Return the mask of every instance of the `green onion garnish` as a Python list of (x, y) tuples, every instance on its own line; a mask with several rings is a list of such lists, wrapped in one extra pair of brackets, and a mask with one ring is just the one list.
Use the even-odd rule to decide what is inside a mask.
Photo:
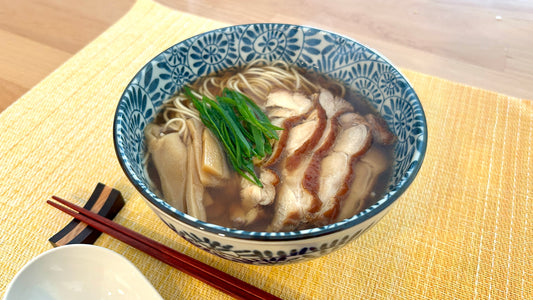
[(255, 159), (261, 160), (266, 156), (272, 154), (272, 148), (271, 141), (279, 139), (276, 130), (284, 130), (271, 124), (268, 118), (252, 100), (242, 93), (225, 88), (221, 96), (217, 96), (215, 101), (204, 96), (200, 99), (193, 94), (188, 86), (184, 86), (184, 94), (190, 99), (200, 114), (200, 118), (205, 126), (216, 136), (224, 147), (228, 157), (233, 167), (240, 175), (261, 187), (264, 187), (255, 173), (253, 161)]

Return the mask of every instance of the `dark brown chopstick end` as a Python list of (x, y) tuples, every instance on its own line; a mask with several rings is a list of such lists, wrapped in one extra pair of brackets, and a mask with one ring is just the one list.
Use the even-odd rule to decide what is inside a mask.
[[(98, 183), (91, 196), (83, 208), (85, 208), (109, 219), (113, 219), (124, 205), (124, 199), (119, 191), (104, 184)], [(93, 244), (101, 234), (101, 232), (80, 221), (74, 219), (57, 233), (49, 239), (50, 243), (55, 247), (70, 244)]]

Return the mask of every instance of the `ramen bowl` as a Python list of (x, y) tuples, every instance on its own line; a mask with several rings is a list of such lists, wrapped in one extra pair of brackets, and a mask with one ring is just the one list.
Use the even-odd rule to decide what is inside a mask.
[[(427, 132), (425, 116), (419, 98), (408, 80), (382, 55), (348, 37), (311, 27), (283, 24), (250, 24), (223, 28), (201, 34), (175, 44), (152, 59), (139, 71), (127, 86), (119, 101), (116, 111), (113, 130), (116, 154), (123, 170), (135, 188), (142, 194), (147, 204), (163, 222), (180, 236), (195, 246), (220, 257), (237, 262), (261, 265), (273, 265), (304, 261), (325, 255), (344, 246), (367, 231), (383, 217), (413, 181), (423, 161), (427, 142)], [(256, 232), (233, 229), (201, 221), (171, 206), (150, 187), (142, 162), (146, 147), (143, 131), (160, 110), (162, 103), (186, 85), (202, 76), (232, 67), (244, 65), (259, 58), (271, 61), (281, 60), (305, 69), (318, 71), (342, 82), (365, 97), (384, 119), (397, 138), (394, 151), (393, 172), (384, 196), (363, 211), (352, 217), (336, 223), (320, 227), (290, 232)]]

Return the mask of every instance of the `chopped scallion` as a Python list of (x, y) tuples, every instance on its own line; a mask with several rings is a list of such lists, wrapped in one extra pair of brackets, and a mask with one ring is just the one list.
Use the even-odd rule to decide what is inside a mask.
[(281, 130), (283, 129), (273, 125), (255, 102), (242, 93), (228, 89), (223, 90), (222, 96), (219, 96), (214, 100), (204, 96), (200, 99), (193, 94), (189, 87), (184, 87), (184, 93), (192, 102), (200, 114), (200, 118), (204, 124), (219, 140), (225, 149), (231, 163), (234, 168), (240, 175), (261, 187), (263, 186), (258, 177), (255, 173), (253, 161), (257, 159), (261, 160), (272, 153), (272, 148), (271, 141), (279, 139), (276, 130)]

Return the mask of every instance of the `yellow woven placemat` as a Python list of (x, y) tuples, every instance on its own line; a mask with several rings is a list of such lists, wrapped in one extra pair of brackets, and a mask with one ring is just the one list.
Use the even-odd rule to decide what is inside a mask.
[[(171, 10), (147, 0), (139, 0), (123, 18), (0, 115), (0, 290), (3, 295), (7, 285), (26, 262), (52, 247), (47, 240), (71, 219), (44, 203), (53, 194), (83, 204), (99, 181), (120, 189), (128, 203), (114, 220), (285, 299), (490, 299), (525, 299), (533, 297), (533, 218), (533, 101), (517, 99), (410, 71), (404, 70), (421, 98), (428, 119), (429, 143), (425, 161), (417, 179), (386, 217), (370, 231), (337, 252), (309, 262), (277, 267), (251, 266), (228, 262), (192, 247), (159, 221), (125, 177), (116, 159), (112, 139), (112, 121), (116, 104), (127, 83), (144, 64), (162, 50), (190, 36), (225, 25), (217, 22)], [(226, 296), (214, 289), (104, 234), (95, 244), (112, 249), (130, 260), (143, 272), (165, 299), (222, 299)]]

